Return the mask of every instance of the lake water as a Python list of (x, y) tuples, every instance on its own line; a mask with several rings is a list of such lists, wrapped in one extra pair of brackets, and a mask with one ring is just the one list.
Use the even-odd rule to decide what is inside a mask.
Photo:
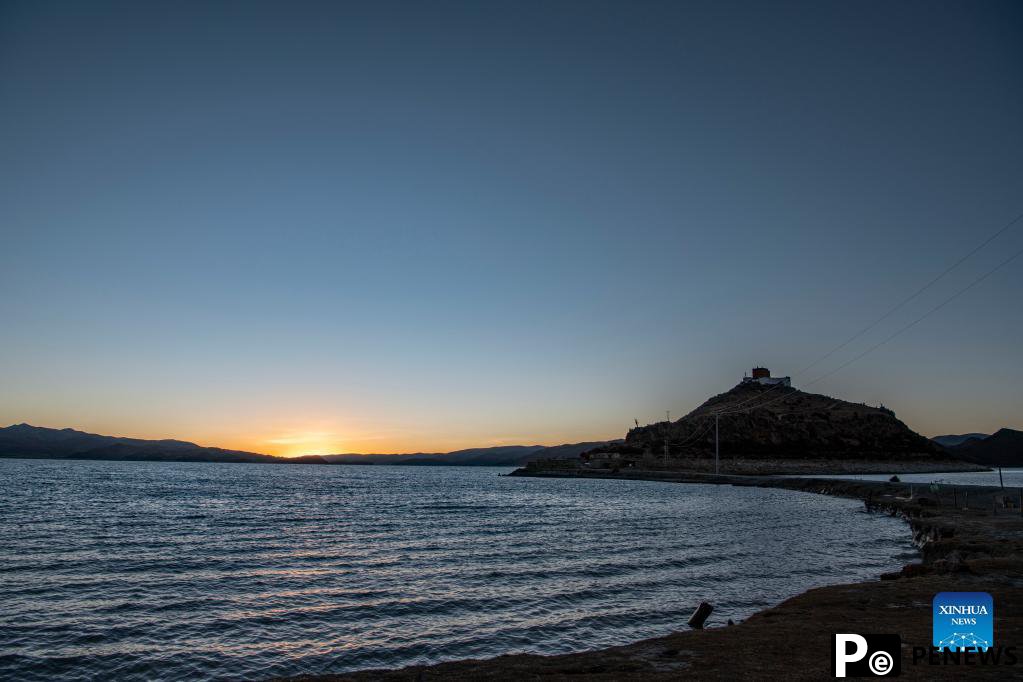
[(267, 465), (0, 460), (0, 678), (21, 680), (244, 678), (335, 672), (519, 652), (557, 653), (617, 645), (682, 629), (697, 602), (710, 600), (716, 608), (709, 625), (737, 620), (813, 586), (875, 577), (916, 557), (906, 525), (890, 517), (865, 513), (860, 502), (789, 491), (631, 481), (509, 478), (492, 468)]

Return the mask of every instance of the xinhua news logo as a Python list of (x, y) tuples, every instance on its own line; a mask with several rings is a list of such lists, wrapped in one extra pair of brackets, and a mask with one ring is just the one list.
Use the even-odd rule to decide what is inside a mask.
[(899, 676), (901, 669), (901, 637), (896, 634), (877, 634), (863, 635), (847, 633), (835, 635), (833, 643), (833, 672), (836, 678), (853, 677), (888, 677)]
[(977, 666), (1015, 666), (1018, 661), (1015, 646), (994, 645), (994, 604), (990, 594), (983, 592), (940, 592), (932, 599), (932, 647), (912, 647), (912, 665), (922, 664), (964, 667)]
[(976, 652), (985, 651), (994, 646), (993, 625), (994, 606), (990, 594), (983, 592), (940, 592), (932, 600), (933, 617), (932, 646), (939, 651), (965, 652), (970, 651)]

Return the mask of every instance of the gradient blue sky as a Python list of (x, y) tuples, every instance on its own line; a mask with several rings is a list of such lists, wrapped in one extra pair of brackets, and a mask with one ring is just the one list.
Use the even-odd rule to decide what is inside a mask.
[[(730, 3), (699, 3), (201, 3), (0, 3), (0, 384), (0, 420), (146, 437), (170, 437), (276, 453), (430, 450), (512, 443), (554, 443), (621, 436), (630, 424), (681, 414), (734, 384), (754, 362), (791, 374), (833, 347), (963, 255), (1023, 210), (1023, 5), (1017, 2), (872, 2)], [(1021, 258), (879, 351), (813, 386), (814, 390), (892, 408), (925, 435), (1023, 426), (1023, 263)], [(1023, 245), (1019, 224), (872, 332), (793, 382), (804, 385), (914, 318)]]

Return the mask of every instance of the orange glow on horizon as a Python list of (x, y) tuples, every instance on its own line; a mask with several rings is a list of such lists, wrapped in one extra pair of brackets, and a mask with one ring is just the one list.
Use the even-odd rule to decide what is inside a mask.
[[(567, 443), (604, 440), (621, 437), (622, 432), (580, 428), (573, 431), (549, 431), (495, 434), (488, 424), (477, 424), (466, 430), (451, 433), (443, 426), (412, 424), (393, 425), (374, 421), (318, 419), (308, 420), (283, 418), (279, 421), (270, 416), (255, 419), (255, 428), (234, 420), (226, 420), (212, 425), (190, 422), (143, 421), (134, 428), (125, 428), (123, 419), (75, 422), (63, 414), (50, 417), (21, 419), (36, 426), (51, 428), (72, 428), (89, 433), (120, 437), (152, 440), (173, 439), (187, 441), (199, 446), (257, 453), (289, 458), (311, 455), (444, 453), (463, 449), (518, 445), (552, 446)], [(19, 419), (8, 419), (9, 424), (19, 423)]]
[(317, 432), (302, 432), (255, 440), (246, 439), (230, 444), (229, 448), (244, 450), (288, 458), (310, 455), (444, 453), (463, 449), (518, 445), (533, 445), (550, 446), (589, 440), (607, 440), (621, 436), (615, 435), (598, 436), (572, 435), (567, 434), (563, 437), (531, 437), (490, 439), (469, 437), (461, 439), (441, 438), (417, 438), (413, 436), (383, 437), (342, 437), (337, 434)]
[(337, 454), (345, 452), (345, 444), (336, 434), (329, 432), (313, 431), (286, 434), (266, 440), (254, 445), (259, 452), (284, 457), (296, 457), (308, 455), (322, 455)]

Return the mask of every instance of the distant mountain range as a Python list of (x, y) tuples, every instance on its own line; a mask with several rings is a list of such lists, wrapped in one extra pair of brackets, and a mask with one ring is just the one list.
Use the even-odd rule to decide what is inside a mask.
[(287, 458), (251, 452), (202, 446), (181, 440), (149, 440), (92, 434), (72, 429), (57, 429), (38, 427), (23, 423), (0, 429), (0, 458), (28, 458), (151, 461), (293, 464), (391, 464), (416, 465), (517, 466), (534, 459), (577, 456), (581, 452), (606, 443), (602, 441), (554, 446), (503, 446), (462, 450), (448, 453), (382, 454), (361, 455), (353, 453), (321, 456), (315, 455)]
[(977, 433), (968, 433), (966, 434), (934, 436), (931, 440), (946, 448), (950, 448), (958, 446), (969, 440), (981, 440), (986, 438), (991, 434)]
[[(1023, 431), (1003, 428), (989, 436), (982, 434), (965, 434), (961, 436), (942, 436), (931, 439), (945, 446), (948, 451), (957, 457), (988, 466), (1004, 466), (1023, 467)], [(940, 439), (951, 439), (951, 445), (945, 445)]]
[[(0, 457), (119, 460), (142, 461), (226, 462), (237, 463), (275, 463), (283, 458), (257, 453), (201, 446), (194, 443), (177, 440), (148, 440), (92, 434), (72, 429), (54, 429), (34, 426), (23, 423), (0, 429)], [(312, 463), (327, 464), (326, 460), (319, 457), (300, 458), (299, 463)]]
[(585, 451), (601, 446), (607, 445), (610, 441), (596, 441), (554, 446), (501, 446), (460, 450), (446, 453), (378, 454), (346, 454), (324, 455), (325, 459), (333, 463), (427, 465), (496, 466), (518, 466), (532, 460), (559, 458), (573, 458)]

